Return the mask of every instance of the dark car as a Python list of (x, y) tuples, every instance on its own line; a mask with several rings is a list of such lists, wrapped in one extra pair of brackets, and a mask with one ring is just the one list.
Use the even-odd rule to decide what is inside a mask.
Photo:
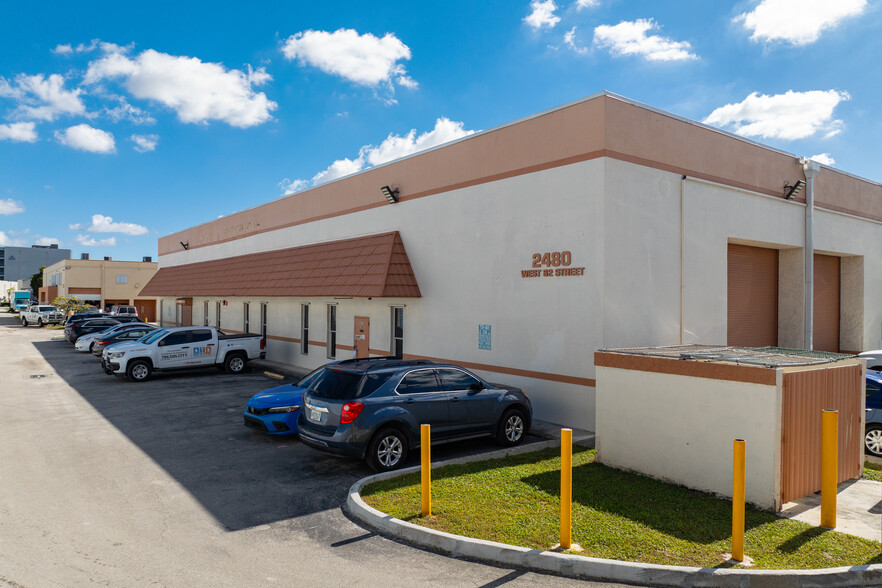
[(152, 325), (139, 324), (129, 327), (125, 327), (106, 334), (96, 339), (91, 347), (92, 354), (100, 358), (105, 347), (107, 347), (115, 343), (131, 341), (137, 341), (158, 328)]
[(882, 457), (882, 372), (866, 369), (866, 394), (865, 445), (867, 453), (877, 457)]
[(74, 344), (79, 337), (85, 334), (103, 330), (123, 322), (113, 318), (106, 317), (104, 318), (94, 318), (70, 323), (65, 327), (64, 334), (66, 339)]
[(430, 424), (433, 443), (494, 435), (499, 443), (508, 446), (520, 443), (530, 427), (532, 416), (531, 402), (520, 388), (489, 383), (460, 366), (424, 360), (405, 360), (394, 358), (372, 358), (347, 360), (325, 366), (314, 377), (303, 396), (303, 408), (298, 420), (299, 437), (304, 444), (329, 453), (366, 459), (370, 466), (379, 471), (392, 470), (402, 466), (409, 451), (420, 446), (420, 424)]
[(97, 312), (90, 312), (76, 313), (69, 316), (65, 322), (65, 326), (75, 322), (78, 322), (89, 319), (107, 317), (106, 313), (102, 313), (95, 311)]

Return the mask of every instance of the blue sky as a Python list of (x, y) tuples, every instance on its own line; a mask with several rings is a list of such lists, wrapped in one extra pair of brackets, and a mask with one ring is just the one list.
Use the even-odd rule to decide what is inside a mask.
[(56, 242), (75, 253), (135, 260), (156, 255), (156, 238), (411, 153), (605, 90), (879, 182), (882, 178), (877, 160), (882, 142), (878, 56), (882, 54), (882, 22), (876, 0), (685, 0), (681, 1), (581, 0), (430, 1), (416, 2), (149, 2), (0, 2), (0, 246)]

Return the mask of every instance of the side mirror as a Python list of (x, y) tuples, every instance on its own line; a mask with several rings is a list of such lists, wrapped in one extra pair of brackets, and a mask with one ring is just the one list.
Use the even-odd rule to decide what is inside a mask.
[(468, 390), (473, 393), (484, 389), (485, 387), (483, 383), (478, 382), (480, 383), (475, 383), (469, 386)]

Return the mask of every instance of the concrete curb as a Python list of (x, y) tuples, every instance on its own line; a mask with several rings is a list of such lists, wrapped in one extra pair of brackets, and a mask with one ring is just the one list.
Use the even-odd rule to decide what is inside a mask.
[[(576, 578), (654, 586), (743, 588), (747, 587), (784, 588), (870, 587), (882, 585), (882, 564), (809, 570), (755, 570), (725, 569), (670, 566), (603, 559), (531, 549), (450, 534), (423, 527), (394, 518), (369, 506), (361, 499), (360, 492), (365, 485), (419, 471), (419, 465), (405, 469), (374, 475), (358, 481), (351, 486), (345, 505), (346, 512), (356, 520), (371, 528), (410, 544), (458, 557), (463, 557), (501, 566), (522, 568)], [(499, 451), (435, 463), (432, 469), (448, 465), (497, 458), (559, 446), (557, 439)]]

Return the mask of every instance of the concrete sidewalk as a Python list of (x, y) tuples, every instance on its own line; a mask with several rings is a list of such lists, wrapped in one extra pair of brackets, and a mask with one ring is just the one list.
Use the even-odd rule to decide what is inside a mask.
[[(882, 519), (880, 515), (882, 504), (882, 482), (861, 479), (844, 481), (837, 488), (836, 521), (835, 531), (854, 535), (876, 541), (882, 540)], [(786, 518), (803, 521), (814, 526), (820, 526), (820, 510), (821, 496), (819, 492), (785, 504), (780, 515)]]

